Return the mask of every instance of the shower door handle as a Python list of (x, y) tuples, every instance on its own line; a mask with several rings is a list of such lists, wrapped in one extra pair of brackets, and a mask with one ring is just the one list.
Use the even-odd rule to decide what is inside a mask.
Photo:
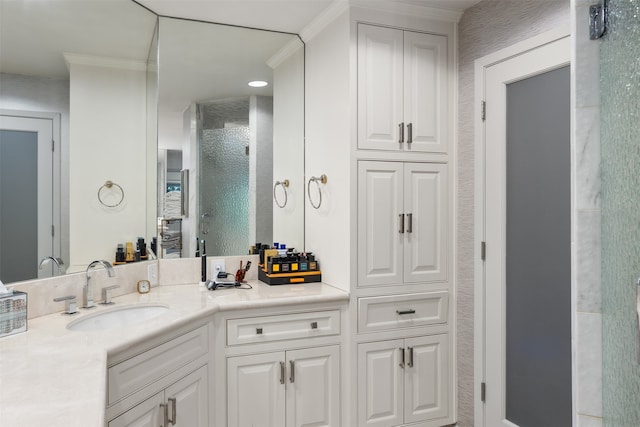
[(637, 288), (636, 286), (637, 292), (636, 309), (637, 331), (637, 338), (638, 360), (638, 364), (640, 364), (640, 278), (638, 278), (637, 283)]
[(207, 213), (203, 213), (201, 216), (200, 225), (200, 234), (205, 235), (209, 233), (209, 222), (208, 217), (211, 216)]

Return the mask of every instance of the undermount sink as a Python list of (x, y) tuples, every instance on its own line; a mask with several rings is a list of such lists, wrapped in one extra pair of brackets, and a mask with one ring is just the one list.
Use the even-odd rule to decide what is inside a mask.
[(169, 308), (163, 305), (154, 305), (146, 304), (144, 305), (136, 305), (132, 306), (118, 307), (88, 315), (85, 317), (72, 321), (67, 325), (67, 329), (74, 331), (94, 331), (105, 330), (135, 325), (139, 323), (159, 316), (167, 312)]

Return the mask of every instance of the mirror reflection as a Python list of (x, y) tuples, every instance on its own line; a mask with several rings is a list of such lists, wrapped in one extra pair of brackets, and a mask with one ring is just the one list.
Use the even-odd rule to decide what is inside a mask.
[[(149, 243), (163, 227), (162, 220), (175, 219), (174, 250), (165, 251), (161, 240), (157, 251), (166, 256), (193, 256), (196, 237), (207, 239), (209, 255), (245, 254), (252, 243), (277, 240), (297, 248), (304, 248), (304, 159), (303, 96), (304, 46), (295, 35), (162, 17), (162, 26), (154, 13), (129, 0), (96, 0), (81, 3), (74, 0), (1, 1), (0, 9), (0, 208), (11, 207), (0, 215), (0, 279), (6, 283), (82, 270), (94, 259), (114, 260), (117, 245), (143, 238)], [(228, 140), (211, 140), (211, 134), (242, 134), (233, 150), (244, 162), (242, 170), (226, 159)], [(279, 207), (273, 202), (274, 183), (288, 181), (286, 206)], [(167, 199), (183, 199), (178, 212), (167, 209)], [(247, 81), (258, 78), (269, 83), (265, 88), (250, 88)], [(64, 269), (52, 262), (39, 263), (49, 257), (62, 260)], [(277, 187), (280, 200), (285, 187)], [(21, 155), (27, 163), (17, 162)]]
[[(156, 21), (156, 15), (130, 0), (102, 0), (87, 2), (58, 0), (54, 1), (0, 1), (0, 156), (0, 279), (9, 282), (56, 274), (60, 271), (53, 262), (44, 263), (39, 270), (39, 261), (47, 257), (62, 258), (69, 272), (83, 270), (94, 259), (113, 259), (117, 244), (155, 235), (155, 211), (148, 209), (147, 191), (146, 68)], [(115, 187), (103, 188), (107, 180), (117, 184), (123, 189), (123, 200), (112, 208), (120, 199)], [(155, 194), (151, 194), (151, 206), (155, 207)], [(101, 188), (103, 200), (103, 205), (97, 196)]]
[[(304, 55), (303, 44), (296, 35), (162, 17), (159, 21), (159, 188), (159, 255), (163, 257), (195, 256), (197, 240), (205, 239), (207, 254), (217, 256), (246, 254), (254, 243), (286, 242), (287, 246), (303, 249), (303, 186), (304, 110), (303, 83)], [(287, 189), (287, 204), (281, 208), (274, 203), (274, 183), (286, 179), (292, 183)]]

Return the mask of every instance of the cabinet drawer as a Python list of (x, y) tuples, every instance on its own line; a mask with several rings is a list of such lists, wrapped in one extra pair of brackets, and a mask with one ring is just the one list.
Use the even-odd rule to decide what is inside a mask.
[(448, 291), (425, 293), (358, 298), (358, 332), (368, 332), (446, 323), (448, 318)]
[(108, 395), (109, 405), (150, 384), (160, 379), (169, 373), (191, 362), (208, 353), (209, 348), (207, 326), (204, 326), (158, 346), (147, 351), (115, 365), (108, 369)]
[(339, 310), (293, 314), (227, 320), (227, 345), (233, 345), (268, 342), (291, 339), (336, 335), (340, 333), (340, 314)]

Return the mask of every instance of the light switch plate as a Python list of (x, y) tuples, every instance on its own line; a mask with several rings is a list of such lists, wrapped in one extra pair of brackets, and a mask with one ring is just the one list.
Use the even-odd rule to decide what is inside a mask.
[(220, 258), (216, 258), (218, 259), (212, 259), (211, 262), (211, 276), (212, 278), (216, 278), (219, 272), (226, 272), (225, 265), (225, 260)]

